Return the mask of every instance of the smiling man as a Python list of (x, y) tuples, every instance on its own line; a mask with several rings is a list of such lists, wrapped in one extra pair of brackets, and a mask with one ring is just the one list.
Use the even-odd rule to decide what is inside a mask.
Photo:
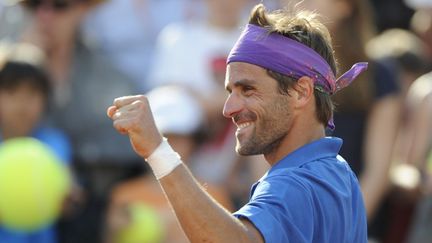
[(234, 214), (230, 214), (215, 202), (199, 185), (166, 140), (162, 138), (154, 123), (146, 96), (132, 96), (117, 98), (107, 112), (119, 132), (129, 135), (135, 151), (149, 163), (161, 185), (177, 216), (181, 225), (191, 242), (333, 242), (367, 242), (365, 209), (357, 180), (348, 165), (338, 154), (342, 141), (337, 138), (325, 137), (325, 127), (333, 128), (332, 116), (333, 108), (330, 96), (347, 85), (368, 66), (364, 63), (359, 63), (339, 78), (335, 79), (336, 67), (328, 30), (309, 13), (298, 13), (294, 15), (283, 11), (267, 13), (262, 5), (257, 5), (252, 12), (249, 22), (230, 54), (225, 85), (229, 93), (223, 112), (224, 116), (231, 118), (238, 128), (236, 132), (237, 143), (236, 150), (241, 155), (263, 154), (272, 168), (252, 188), (250, 201)]

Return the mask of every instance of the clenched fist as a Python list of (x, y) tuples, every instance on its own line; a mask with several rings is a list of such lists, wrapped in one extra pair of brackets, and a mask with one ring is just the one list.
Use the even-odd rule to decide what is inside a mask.
[(127, 96), (114, 99), (113, 105), (107, 109), (107, 114), (113, 121), (114, 128), (122, 134), (127, 134), (129, 137), (132, 145), (137, 154), (144, 158), (148, 158), (161, 142), (162, 140), (162, 136), (156, 126), (149, 104), (148, 99), (143, 95), (138, 95), (134, 96)]

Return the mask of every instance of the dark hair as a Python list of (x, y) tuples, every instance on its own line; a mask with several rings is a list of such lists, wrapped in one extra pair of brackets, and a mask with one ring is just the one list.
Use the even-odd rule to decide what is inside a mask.
[[(282, 10), (271, 12), (267, 12), (263, 4), (257, 4), (252, 11), (249, 19), (249, 23), (268, 29), (270, 33), (277, 33), (297, 41), (313, 49), (325, 59), (330, 66), (335, 76), (337, 72), (337, 67), (333, 49), (331, 43), (331, 37), (326, 27), (316, 19), (316, 15), (310, 12), (304, 11), (293, 14), (286, 10)], [(330, 95), (317, 89), (313, 89), (316, 102), (316, 111), (317, 119), (326, 126), (333, 114), (334, 105), (332, 101)], [(280, 93), (287, 94), (289, 88), (293, 88), (297, 81), (297, 79), (271, 70), (267, 70), (268, 75), (278, 81)]]
[(45, 71), (41, 68), (32, 64), (24, 62), (12, 61), (7, 61), (0, 70), (0, 90), (11, 90), (23, 84), (29, 84), (34, 88), (39, 91), (47, 98), (48, 98), (51, 92), (51, 86), (49, 78)]

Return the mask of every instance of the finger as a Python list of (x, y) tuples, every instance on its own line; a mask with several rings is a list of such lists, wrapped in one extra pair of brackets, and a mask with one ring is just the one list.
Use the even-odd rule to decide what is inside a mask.
[(127, 96), (116, 98), (113, 103), (117, 108), (121, 108), (122, 107), (133, 103), (134, 102), (139, 100), (147, 102), (147, 98), (143, 95), (136, 95), (134, 96)]
[(129, 131), (130, 127), (130, 120), (126, 119), (118, 119), (113, 122), (113, 127), (120, 133), (124, 135), (127, 135)]
[(130, 119), (136, 116), (139, 116), (139, 111), (135, 110), (125, 110), (117, 109), (114, 113), (111, 118), (113, 121), (121, 119)]
[(109, 118), (113, 118), (113, 116), (117, 110), (117, 107), (115, 106), (112, 106), (108, 107), (107, 111), (107, 115)]
[(120, 108), (116, 108), (114, 111), (114, 112), (111, 117), (113, 120), (122, 118), (123, 117), (131, 117), (137, 115), (143, 109), (145, 109), (145, 105), (142, 101), (138, 100), (139, 101), (136, 101), (131, 104), (124, 106)]
[(139, 126), (140, 121), (139, 118), (135, 117), (136, 118), (124, 118), (118, 119), (113, 121), (113, 125), (116, 130), (122, 134), (126, 135), (128, 134), (132, 131), (136, 132), (140, 132), (141, 130), (141, 128)]

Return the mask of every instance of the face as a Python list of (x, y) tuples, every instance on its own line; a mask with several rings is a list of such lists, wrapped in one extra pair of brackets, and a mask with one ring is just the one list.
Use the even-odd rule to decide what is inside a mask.
[(28, 136), (39, 121), (44, 111), (45, 100), (43, 94), (28, 84), (25, 83), (12, 90), (0, 90), (0, 125), (4, 131), (15, 136)]
[(61, 38), (72, 38), (82, 19), (87, 11), (87, 4), (74, 0), (27, 0), (23, 3), (34, 15), (34, 20), (33, 22), (42, 36), (45, 36), (46, 42), (63, 40)]
[(268, 154), (274, 151), (285, 137), (288, 135), (293, 119), (293, 106), (291, 96), (279, 93), (277, 81), (267, 75), (265, 69), (246, 63), (232, 63), (228, 65), (225, 85), (229, 95), (225, 103), (223, 113), (225, 117), (231, 118), (237, 126), (236, 137), (237, 141), (236, 150), (240, 155), (245, 155)]

